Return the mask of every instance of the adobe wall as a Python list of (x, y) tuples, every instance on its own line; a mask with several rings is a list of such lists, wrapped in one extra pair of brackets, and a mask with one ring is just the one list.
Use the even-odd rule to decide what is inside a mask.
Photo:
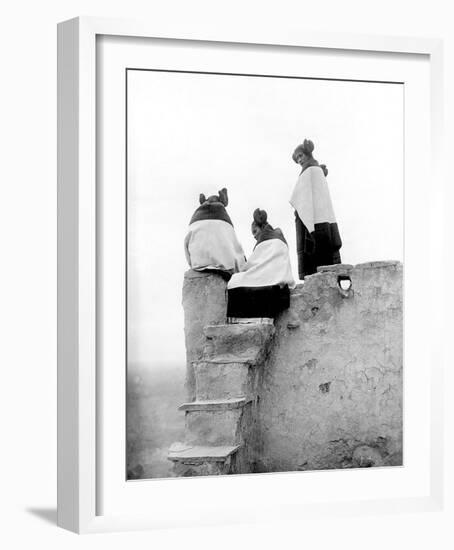
[[(396, 262), (374, 262), (336, 271), (318, 273), (307, 278), (305, 284), (292, 292), (291, 307), (278, 321), (271, 355), (262, 374), (259, 413), (262, 446), (260, 471), (274, 471), (337, 468), (368, 465), (401, 465), (402, 457), (402, 265)], [(348, 274), (353, 283), (346, 297), (339, 290), (338, 277), (340, 273)]]
[(195, 397), (195, 382), (192, 362), (202, 359), (205, 342), (204, 326), (224, 323), (225, 319), (227, 303), (226, 298), (226, 281), (218, 275), (210, 272), (200, 272), (192, 270), (187, 270), (184, 275), (182, 298), (182, 302), (184, 313), (185, 339), (187, 367), (186, 384), (187, 399), (191, 402)]
[[(276, 328), (269, 354), (259, 372), (258, 401), (256, 410), (259, 445), (255, 462), (255, 471), (261, 472), (354, 467), (361, 466), (400, 465), (402, 460), (402, 266), (399, 262), (373, 262), (354, 266), (338, 265), (306, 278), (305, 283), (292, 291), (290, 308), (275, 323)], [(188, 367), (187, 386), (189, 400), (193, 399), (194, 381), (191, 362), (200, 359), (204, 343), (203, 326), (225, 323), (225, 283), (218, 275), (188, 272), (185, 277), (183, 300), (185, 314)], [(340, 275), (351, 277), (352, 286), (349, 291), (341, 290), (338, 280)], [(236, 345), (232, 341), (232, 354)]]

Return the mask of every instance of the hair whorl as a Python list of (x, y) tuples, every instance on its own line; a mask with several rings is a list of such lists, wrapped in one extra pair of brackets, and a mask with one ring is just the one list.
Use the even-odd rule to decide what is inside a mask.
[(311, 140), (305, 139), (303, 143), (303, 152), (309, 155), (311, 155), (314, 150), (314, 144)]
[(256, 225), (260, 227), (264, 226), (267, 222), (267, 212), (258, 208), (254, 211), (253, 215), (253, 219)]
[(221, 203), (225, 206), (229, 205), (228, 204), (228, 193), (226, 188), (222, 188), (219, 192), (219, 199)]

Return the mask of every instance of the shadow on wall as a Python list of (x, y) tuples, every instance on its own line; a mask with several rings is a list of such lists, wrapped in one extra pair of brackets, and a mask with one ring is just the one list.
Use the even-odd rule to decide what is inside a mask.
[(178, 411), (178, 407), (185, 399), (185, 392), (184, 388), (185, 372), (184, 366), (171, 366), (153, 370), (143, 365), (132, 364), (128, 366), (127, 411), (127, 476), (128, 480), (173, 477), (172, 465), (167, 458), (168, 449), (172, 442), (182, 440), (184, 432), (184, 412)]

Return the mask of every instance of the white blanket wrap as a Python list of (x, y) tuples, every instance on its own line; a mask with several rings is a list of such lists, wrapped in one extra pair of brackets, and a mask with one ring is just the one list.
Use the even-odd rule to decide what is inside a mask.
[(290, 200), (290, 203), (296, 211), (309, 232), (314, 232), (314, 224), (327, 222), (332, 223), (336, 223), (327, 182), (321, 167), (313, 166), (308, 168), (299, 176)]
[(190, 224), (184, 244), (187, 261), (193, 270), (216, 269), (225, 271), (238, 272), (245, 266), (245, 256), (242, 247), (237, 238), (233, 226), (222, 220), (201, 220)]
[(295, 283), (292, 273), (289, 254), (287, 245), (279, 239), (270, 239), (258, 244), (244, 267), (242, 272), (234, 274), (228, 283), (228, 289), (243, 287), (257, 287), (288, 284), (289, 288), (295, 288)]

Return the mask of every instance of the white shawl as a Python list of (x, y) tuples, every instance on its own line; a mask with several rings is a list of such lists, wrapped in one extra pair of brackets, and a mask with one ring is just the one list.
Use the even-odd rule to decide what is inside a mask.
[(327, 182), (322, 169), (318, 166), (310, 166), (299, 176), (291, 197), (290, 203), (296, 211), (309, 232), (313, 232), (315, 224), (325, 222), (336, 223)]
[(292, 273), (289, 254), (287, 245), (281, 239), (269, 239), (257, 245), (246, 264), (242, 272), (234, 274), (228, 283), (228, 289), (243, 287), (257, 287), (287, 284), (291, 288), (295, 288), (295, 283)]
[(184, 244), (186, 257), (190, 267), (195, 270), (214, 269), (233, 272), (241, 271), (245, 264), (245, 256), (242, 247), (237, 238), (236, 234), (232, 225), (222, 220), (213, 219), (197, 221), (189, 225), (188, 232), (186, 236)]

